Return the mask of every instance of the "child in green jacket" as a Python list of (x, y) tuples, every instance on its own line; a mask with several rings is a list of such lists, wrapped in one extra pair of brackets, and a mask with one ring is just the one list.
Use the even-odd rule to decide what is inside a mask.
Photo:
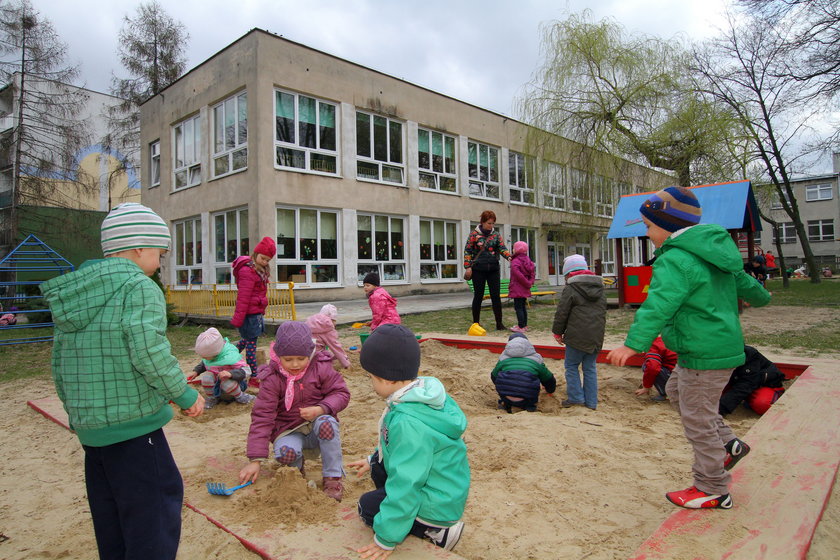
[(383, 324), (374, 330), (361, 348), (360, 363), (370, 374), (374, 391), (387, 402), (380, 421), (378, 449), (367, 459), (350, 463), (360, 477), (369, 471), (377, 489), (360, 496), (359, 513), (363, 521), (374, 529), (374, 542), (359, 550), (363, 558), (385, 558), (409, 533), (432, 542), (446, 550), (451, 550), (460, 538), (464, 525), (461, 521), (469, 489), (470, 474), (465, 443), (462, 438), (466, 425), (466, 417), (453, 399), (447, 395), (442, 383), (434, 377), (418, 377), (420, 361), (420, 347), (412, 331), (403, 325)]
[(685, 490), (666, 493), (667, 499), (676, 505), (688, 508), (732, 508), (732, 501), (728, 489), (731, 477), (728, 471), (751, 450), (723, 421), (718, 409), (720, 396), (734, 368), (745, 363), (744, 342), (739, 320), (738, 301), (740, 297), (755, 306), (767, 305), (771, 296), (755, 279), (744, 272), (740, 252), (728, 232), (722, 226), (711, 224), (698, 225), (702, 210), (695, 195), (685, 187), (669, 187), (652, 195), (640, 209), (650, 239), (657, 249), (648, 296), (637, 312), (624, 344), (607, 355), (613, 365), (624, 365), (630, 356), (646, 351), (660, 332), (666, 347), (678, 354), (678, 361), (665, 387), (670, 403), (680, 415), (686, 436), (694, 449), (694, 484)]
[(51, 375), (72, 427), (84, 448), (86, 488), (100, 558), (136, 558), (175, 559), (180, 538), (183, 483), (161, 428), (173, 417), (172, 400), (187, 416), (196, 417), (204, 411), (204, 399), (187, 383), (166, 337), (166, 303), (161, 289), (149, 278), (159, 267), (162, 254), (170, 247), (170, 234), (166, 223), (150, 209), (137, 203), (125, 203), (113, 208), (102, 223), (101, 236), (104, 259), (84, 262), (79, 269), (40, 285), (55, 322)]

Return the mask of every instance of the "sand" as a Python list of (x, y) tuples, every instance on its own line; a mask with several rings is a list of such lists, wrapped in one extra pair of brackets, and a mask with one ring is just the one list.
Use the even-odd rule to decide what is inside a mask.
[[(438, 376), (468, 416), (467, 442), (473, 481), (464, 519), (467, 529), (455, 552), (466, 559), (547, 558), (625, 559), (675, 510), (662, 494), (690, 485), (691, 454), (678, 419), (669, 406), (632, 394), (641, 379), (638, 368), (618, 368), (599, 364), (600, 402), (596, 412), (582, 407), (563, 409), (559, 401), (565, 397), (562, 361), (545, 360), (559, 381), (556, 396), (542, 395), (537, 412), (508, 414), (496, 408), (496, 396), (488, 375), (498, 356), (483, 350), (460, 350), (432, 341), (422, 343), (422, 374)], [(95, 547), (84, 489), (82, 451), (76, 437), (26, 406), (26, 401), (55, 395), (49, 379), (7, 383), (0, 405), (0, 430), (3, 453), (0, 482), (0, 559), (94, 559)], [(235, 530), (278, 535), (303, 541), (316, 537), (373, 484), (349, 474), (345, 481), (345, 501), (340, 505), (322, 494), (319, 460), (307, 460), (305, 480), (296, 470), (267, 465), (256, 484), (225, 499), (207, 494), (203, 483), (212, 480), (234, 486), (238, 469), (245, 464), (244, 447), (251, 405), (220, 405), (195, 420), (178, 415), (165, 429), (185, 480), (187, 501)], [(340, 414), (342, 443), (346, 463), (371, 452), (382, 407), (358, 361), (358, 354), (351, 354), (351, 368), (344, 371), (352, 396), (350, 406)], [(186, 507), (179, 559), (214, 558), (232, 560), (258, 558), (232, 537)], [(744, 331), (801, 328), (838, 317), (838, 311), (786, 308), (748, 310), (743, 317)], [(840, 501), (834, 495), (822, 520), (808, 559), (826, 560), (840, 557)], [(760, 348), (771, 359), (793, 363), (817, 363), (831, 368), (840, 355), (815, 356), (806, 349), (786, 350)], [(727, 418), (737, 435), (744, 435), (759, 417), (743, 406)], [(370, 531), (360, 526), (354, 540), (344, 546), (346, 559), (359, 557), (350, 549), (370, 540)], [(535, 333), (531, 337), (536, 344), (554, 344), (548, 333)], [(192, 369), (193, 356), (182, 356), (185, 371)], [(605, 347), (620, 345), (621, 338), (612, 338)], [(348, 335), (344, 347), (357, 342)], [(784, 309), (784, 325), (777, 315)]]

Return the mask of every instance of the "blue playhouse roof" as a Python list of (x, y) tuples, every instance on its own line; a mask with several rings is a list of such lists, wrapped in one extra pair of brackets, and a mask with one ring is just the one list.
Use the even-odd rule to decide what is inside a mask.
[[(761, 231), (761, 227), (757, 205), (749, 181), (734, 182), (689, 187), (698, 199), (702, 208), (701, 223), (711, 223), (718, 224), (729, 230)], [(614, 239), (640, 237), (646, 236), (646, 228), (642, 220), (639, 210), (643, 202), (649, 197), (651, 192), (632, 195), (621, 196), (607, 238)]]

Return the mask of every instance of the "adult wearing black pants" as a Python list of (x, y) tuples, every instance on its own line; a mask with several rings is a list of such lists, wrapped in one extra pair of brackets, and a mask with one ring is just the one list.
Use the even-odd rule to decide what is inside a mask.
[(486, 286), (488, 286), (497, 330), (507, 330), (502, 321), (502, 308), (500, 294), (500, 270), (499, 255), (510, 261), (511, 253), (506, 247), (500, 234), (494, 230), (497, 215), (492, 211), (488, 210), (481, 213), (479, 225), (471, 232), (467, 240), (464, 251), (465, 280), (472, 280), (474, 293), (472, 304), (473, 323), (480, 323), (481, 307)]

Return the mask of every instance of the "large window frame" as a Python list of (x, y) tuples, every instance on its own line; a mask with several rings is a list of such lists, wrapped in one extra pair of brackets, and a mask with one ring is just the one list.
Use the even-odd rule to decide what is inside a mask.
[(173, 190), (178, 190), (199, 185), (202, 181), (201, 162), (201, 125), (200, 114), (183, 120), (174, 126), (172, 134), (173, 142)]
[(175, 234), (173, 244), (173, 253), (175, 284), (179, 286), (185, 286), (191, 284), (203, 284), (203, 272), (202, 253), (203, 247), (202, 238), (201, 217), (197, 216), (177, 221), (173, 224)]
[(833, 185), (829, 183), (821, 183), (823, 184), (808, 185), (805, 187), (806, 195), (806, 202), (810, 202), (830, 200), (833, 198)]
[(594, 185), (593, 185), (595, 204), (595, 214), (601, 217), (612, 218), (615, 212), (616, 188), (613, 179), (605, 176), (597, 175), (594, 179)]
[(220, 177), (247, 169), (248, 141), (247, 127), (248, 123), (247, 110), (247, 92), (242, 92), (224, 100), (212, 108), (214, 125), (213, 132), (213, 177)]
[(381, 182), (396, 185), (405, 186), (405, 177), (406, 169), (404, 153), (404, 133), (405, 127), (403, 122), (384, 116), (357, 110), (356, 115), (357, 167), (357, 179), (363, 181)]
[(216, 284), (230, 284), (234, 283), (231, 266), (234, 260), (240, 256), (250, 255), (249, 222), (248, 208), (238, 208), (215, 213), (211, 216), (213, 229), (213, 265)]
[(406, 243), (407, 221), (405, 217), (392, 215), (359, 213), (357, 217), (357, 241), (358, 249), (357, 280), (360, 286), (365, 275), (371, 272), (379, 274), (382, 283), (404, 283), (408, 281), (407, 270), (407, 257), (405, 249)]
[(338, 210), (305, 207), (277, 206), (276, 211), (276, 225), (277, 257), (276, 266), (278, 282), (291, 282), (312, 287), (341, 286), (341, 253), (339, 241), (340, 223)]
[(545, 161), (543, 167), (543, 183), (544, 185), (542, 201), (545, 208), (556, 210), (565, 210), (567, 206), (566, 181), (566, 166), (550, 161)]
[(508, 180), (509, 198), (511, 203), (529, 205), (535, 205), (536, 198), (534, 185), (535, 165), (535, 159), (531, 156), (509, 150), (508, 157), (509, 166), (508, 171)]
[(447, 134), (420, 127), (418, 131), (418, 153), (419, 185), (421, 189), (431, 190), (448, 193), (457, 193), (457, 173), (456, 156), (458, 143), (455, 137)]
[[(784, 222), (779, 224), (778, 231), (779, 239), (779, 243), (786, 244), (796, 243), (797, 239), (797, 236), (794, 222)], [(776, 232), (774, 229), (774, 237), (773, 242), (776, 243)]]
[(834, 219), (821, 219), (819, 220), (808, 220), (807, 222), (808, 240), (814, 242), (819, 242), (834, 241), (835, 239)]
[(615, 243), (613, 239), (608, 239), (604, 234), (599, 241), (599, 251), (601, 262), (601, 272), (602, 276), (616, 276), (615, 250)]
[(421, 282), (444, 281), (460, 281), (458, 268), (459, 260), (459, 245), (458, 226), (457, 222), (430, 218), (421, 218), (419, 223), (420, 233), (419, 237), (420, 271)]
[(275, 168), (282, 170), (289, 170), (334, 176), (339, 175), (340, 149), (340, 116), (338, 104), (310, 96), (280, 89), (274, 89), (275, 125), (274, 139), (275, 149)]
[(574, 168), (569, 168), (569, 211), (575, 213), (592, 214), (592, 197), (590, 179), (591, 175), (585, 171)]
[(501, 200), (500, 178), (500, 149), (477, 141), (469, 140), (467, 145), (468, 159), (469, 195), (474, 198), (481, 198), (493, 200)]
[(156, 187), (160, 185), (161, 176), (160, 145), (160, 140), (156, 140), (150, 143), (149, 148), (150, 159), (149, 162), (150, 167), (149, 171), (150, 183), (149, 187)]

